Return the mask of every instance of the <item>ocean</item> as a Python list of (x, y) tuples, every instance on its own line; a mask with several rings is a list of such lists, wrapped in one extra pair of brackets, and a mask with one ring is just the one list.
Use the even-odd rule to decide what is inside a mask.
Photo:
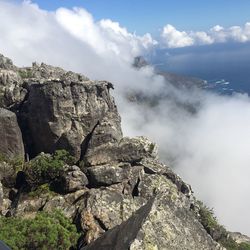
[(190, 47), (174, 49), (160, 49), (149, 55), (147, 58), (158, 70), (196, 77), (203, 79), (206, 83), (205, 87), (209, 90), (218, 92), (218, 93), (231, 95), (235, 92), (250, 94), (250, 43), (231, 43), (227, 44), (220, 44), (205, 46)]

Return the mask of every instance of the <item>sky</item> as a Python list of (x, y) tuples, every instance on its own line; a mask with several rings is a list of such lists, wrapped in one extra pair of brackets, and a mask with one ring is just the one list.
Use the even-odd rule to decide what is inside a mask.
[[(190, 30), (206, 30), (218, 24), (223, 26), (242, 25), (249, 20), (250, 8), (250, 0), (211, 0), (207, 1), (195, 0), (159, 0), (155, 1), (149, 0), (128, 0), (124, 1), (120, 0), (55, 0), (34, 0), (33, 2), (38, 3), (41, 8), (48, 10), (54, 10), (60, 7), (64, 7), (71, 8), (76, 6), (78, 7), (82, 7), (89, 11), (97, 20), (109, 18), (120, 23), (123, 26), (127, 27), (128, 30), (133, 33), (135, 30), (139, 35), (148, 32), (155, 34), (166, 24), (171, 24), (179, 29)], [(20, 2), (22, 0), (16, 0)]]
[[(5, 21), (0, 23), (0, 53), (11, 58), (17, 66), (29, 66), (33, 62), (43, 62), (81, 73), (92, 79), (111, 81), (115, 87), (113, 94), (122, 118), (122, 127), (125, 136), (136, 136), (143, 135), (148, 137), (159, 145), (161, 160), (176, 170), (184, 180), (191, 184), (197, 197), (213, 208), (220, 222), (232, 231), (239, 231), (249, 235), (250, 185), (249, 179), (250, 173), (249, 163), (250, 159), (250, 97), (246, 94), (235, 94), (231, 96), (223, 96), (197, 89), (177, 89), (157, 73), (151, 65), (137, 70), (132, 65), (135, 57), (161, 48), (172, 49), (187, 47), (188, 48), (207, 45), (202, 49), (213, 46), (235, 43), (240, 47), (250, 41), (250, 14), (248, 15), (250, 1), (237, 0), (217, 1), (164, 1), (159, 0), (151, 1), (122, 1), (107, 1), (85, 0), (82, 8), (72, 9), (72, 5), (79, 5), (79, 1), (41, 1), (38, 6), (28, 1), (0, 0), (0, 19)], [(130, 102), (126, 97), (136, 93), (152, 100), (158, 99), (154, 106)], [(196, 112), (190, 112), (190, 106), (196, 108)], [(178, 56), (178, 60), (183, 60), (183, 56)], [(198, 12), (201, 20), (194, 14)], [(149, 13), (153, 13), (149, 20)], [(134, 34), (137, 29), (140, 33)], [(153, 32), (160, 27), (159, 31)]]

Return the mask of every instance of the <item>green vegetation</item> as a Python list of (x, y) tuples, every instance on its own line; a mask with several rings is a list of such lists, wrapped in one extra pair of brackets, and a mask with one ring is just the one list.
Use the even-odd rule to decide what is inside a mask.
[(228, 250), (250, 250), (250, 244), (246, 243), (242, 243), (238, 244), (230, 237), (226, 238), (228, 239), (223, 239), (225, 240), (218, 242), (222, 245)]
[(220, 234), (220, 235), (227, 232), (226, 231), (220, 224), (219, 226), (217, 219), (214, 215), (214, 214), (213, 210), (204, 205), (202, 202), (198, 202), (200, 208), (199, 212), (200, 216), (200, 221), (206, 230), (209, 234), (213, 234), (213, 232), (217, 232), (217, 235), (219, 230)]
[(155, 144), (153, 143), (152, 142), (149, 146), (149, 152), (152, 153), (153, 153), (153, 152), (155, 148)]
[(18, 72), (21, 77), (21, 78), (25, 79), (26, 78), (32, 78), (33, 76), (32, 72), (30, 71), (32, 70), (19, 70)]
[(250, 244), (246, 243), (241, 243), (240, 245), (239, 243), (238, 250), (250, 250)]
[(39, 186), (34, 190), (28, 193), (28, 195), (30, 198), (34, 198), (42, 196), (47, 196), (45, 197), (51, 198), (55, 196), (56, 194), (52, 189), (51, 191), (50, 185), (47, 183)]
[(19, 171), (23, 170), (24, 164), (24, 159), (23, 161), (22, 157), (9, 158), (4, 155), (0, 153), (0, 162), (5, 162), (12, 166), (16, 173)]
[(218, 223), (217, 219), (214, 215), (214, 214), (213, 210), (204, 205), (202, 202), (198, 201), (198, 204), (200, 208), (199, 212), (200, 216), (200, 219), (199, 217), (201, 223), (204, 227), (207, 232), (211, 235), (214, 240), (218, 242), (224, 247), (228, 250), (250, 250), (250, 244), (245, 243), (237, 244), (228, 234), (228, 233), (225, 228)]
[(41, 154), (39, 155), (28, 163), (27, 164), (25, 173), (32, 179), (36, 182), (43, 181), (39, 184), (42, 184), (50, 181), (55, 179), (60, 176), (63, 170), (63, 166), (66, 164), (73, 165), (75, 160), (66, 150), (57, 150), (53, 155), (45, 154)]
[(42, 250), (58, 250), (65, 250), (71, 247), (75, 247), (79, 236), (77, 232), (76, 227), (58, 210), (51, 214), (44, 212), (39, 212), (34, 219), (24, 219), (12, 217), (8, 218), (0, 217), (0, 240), (1, 240), (14, 250), (27, 250), (31, 249)]

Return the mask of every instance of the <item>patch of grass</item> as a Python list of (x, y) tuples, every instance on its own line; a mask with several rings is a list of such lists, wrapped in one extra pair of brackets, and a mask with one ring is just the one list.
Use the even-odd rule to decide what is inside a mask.
[(71, 223), (71, 221), (64, 216), (60, 211), (57, 210), (52, 213), (39, 212), (34, 219), (26, 219), (11, 217), (7, 218), (3, 217), (0, 217), (0, 239), (12, 249), (15, 250), (30, 250), (28, 249), (45, 250), (49, 249), (52, 250), (63, 250), (70, 249), (70, 247), (75, 247), (79, 236), (76, 229), (75, 225)]

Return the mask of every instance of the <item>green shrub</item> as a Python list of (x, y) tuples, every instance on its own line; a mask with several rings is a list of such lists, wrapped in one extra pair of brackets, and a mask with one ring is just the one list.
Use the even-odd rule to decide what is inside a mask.
[(60, 211), (56, 211), (51, 214), (44, 212), (39, 212), (34, 219), (25, 219), (10, 217), (11, 218), (0, 217), (0, 240), (1, 240), (14, 250), (28, 250), (33, 249), (40, 250), (58, 250), (56, 249), (63, 250), (69, 249), (72, 246), (76, 246), (79, 235), (76, 230), (76, 228)]
[(75, 159), (65, 150), (57, 150), (53, 155), (45, 154), (41, 154), (39, 155), (28, 163), (27, 162), (26, 170), (25, 172), (30, 180), (35, 183), (42, 184), (48, 182), (55, 179), (60, 176), (63, 170), (63, 166), (66, 164), (72, 165), (74, 163)]
[(23, 170), (24, 164), (24, 159), (21, 157), (9, 158), (3, 154), (0, 153), (0, 162), (5, 162), (12, 166), (16, 173), (17, 172)]
[(56, 161), (62, 161), (67, 164), (69, 165), (73, 165), (75, 162), (75, 158), (71, 155), (70, 154), (68, 151), (64, 150), (59, 150), (55, 151), (55, 152), (53, 156), (53, 159)]
[(220, 228), (222, 227), (222, 226), (218, 224), (217, 218), (214, 215), (213, 209), (211, 209), (206, 206), (201, 202), (199, 201), (198, 203), (200, 208), (199, 213), (200, 217), (200, 221), (201, 223), (204, 227), (208, 233), (210, 233), (219, 228), (222, 230), (224, 230)]
[(239, 245), (238, 249), (241, 250), (250, 250), (250, 243), (243, 243), (239, 244)]
[(224, 237), (219, 240), (218, 242), (224, 247), (228, 250), (239, 250), (239, 246), (229, 235), (228, 237)]
[(198, 201), (198, 204), (200, 208), (199, 212), (200, 218), (199, 218), (201, 223), (204, 227), (207, 232), (211, 235), (214, 240), (218, 242), (224, 247), (228, 250), (250, 250), (250, 244), (246, 243), (237, 244), (229, 235), (225, 228), (219, 224), (214, 214), (213, 210), (204, 205), (202, 202)]
[(28, 196), (31, 198), (39, 197), (41, 196), (45, 196), (49, 198), (53, 197), (57, 194), (52, 190), (51, 191), (50, 185), (47, 183), (39, 186), (34, 190), (28, 193)]
[(19, 70), (19, 72), (18, 72), (21, 78), (25, 79), (26, 78), (32, 78), (33, 76), (32, 72), (30, 71), (32, 70)]

